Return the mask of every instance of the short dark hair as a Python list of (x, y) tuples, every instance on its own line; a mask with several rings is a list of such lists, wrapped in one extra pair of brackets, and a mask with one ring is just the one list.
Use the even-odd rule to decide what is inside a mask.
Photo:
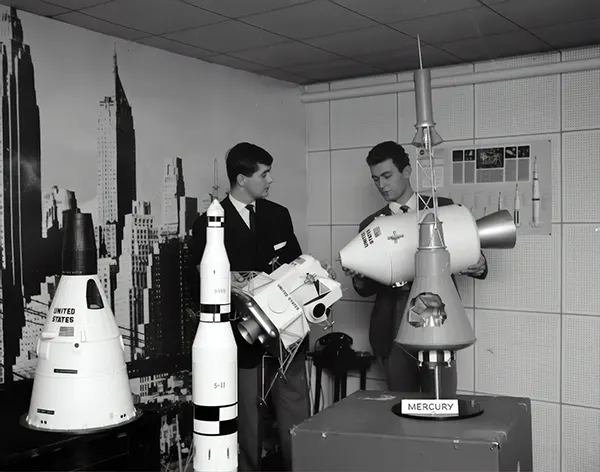
[(248, 177), (257, 172), (260, 164), (267, 166), (271, 166), (273, 162), (273, 157), (264, 149), (256, 145), (247, 142), (243, 142), (237, 144), (228, 151), (226, 158), (226, 166), (227, 174), (231, 186), (235, 185), (237, 181), (237, 176), (241, 174)]
[(402, 146), (392, 141), (385, 141), (374, 146), (370, 151), (366, 159), (367, 164), (371, 167), (381, 163), (391, 158), (391, 160), (401, 173), (406, 167), (410, 165), (410, 161), (409, 156)]

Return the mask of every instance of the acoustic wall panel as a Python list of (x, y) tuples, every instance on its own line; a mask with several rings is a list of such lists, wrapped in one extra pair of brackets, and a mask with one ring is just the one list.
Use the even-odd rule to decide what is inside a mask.
[(397, 103), (396, 94), (390, 94), (346, 99), (331, 101), (331, 149), (342, 149), (373, 146), (379, 142), (397, 139)]
[(533, 463), (533, 470), (536, 472), (558, 472), (561, 458), (561, 405), (556, 403), (550, 403), (532, 400), (531, 404), (532, 414)]
[(560, 132), (560, 75), (544, 76), (479, 84), (475, 84), (476, 138), (525, 135)]
[(562, 472), (598, 472), (600, 469), (600, 452), (598, 432), (600, 431), (600, 410), (563, 405), (562, 410)]
[(544, 236), (522, 236), (517, 239), (516, 248), (509, 250), (485, 250), (489, 268), (489, 272), (486, 281), (475, 284), (475, 307), (480, 308), (493, 308), (519, 311), (519, 310), (550, 313), (559, 313), (561, 309), (561, 236), (560, 225), (552, 224), (552, 235)]
[(560, 62), (561, 58), (560, 53), (554, 52), (548, 53), (534, 54), (497, 59), (478, 63), (475, 64), (475, 72), (483, 72), (527, 67)]
[(331, 164), (329, 151), (321, 152), (309, 152), (307, 156), (307, 174), (308, 200), (307, 217), (309, 225), (320, 224), (331, 224)]
[(563, 133), (562, 185), (563, 191), (563, 222), (600, 222), (600, 207), (598, 191), (600, 187), (600, 130)]
[(561, 318), (559, 314), (554, 314), (483, 310), (476, 309), (476, 333), (478, 340), (475, 346), (476, 365), (475, 378), (475, 391), (482, 393), (529, 397), (533, 399), (554, 402), (560, 402), (560, 372)]
[(330, 150), (330, 106), (329, 102), (305, 103), (306, 121), (306, 130), (307, 150), (310, 151)]

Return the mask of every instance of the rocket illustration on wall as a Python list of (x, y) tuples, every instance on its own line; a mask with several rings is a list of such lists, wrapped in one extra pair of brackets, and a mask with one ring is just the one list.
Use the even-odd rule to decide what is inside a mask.
[(532, 199), (532, 227), (539, 227), (540, 223), (540, 200), (539, 177), (537, 163), (537, 157), (535, 157), (533, 167), (533, 176)]
[(515, 194), (514, 199), (514, 214), (513, 212), (514, 222), (516, 227), (520, 227), (520, 197), (519, 193), (518, 184), (516, 184)]

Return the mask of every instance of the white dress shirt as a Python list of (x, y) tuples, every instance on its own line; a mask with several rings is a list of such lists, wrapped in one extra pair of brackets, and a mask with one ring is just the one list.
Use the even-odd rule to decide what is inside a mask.
[[(228, 197), (248, 227), (250, 229), (250, 217), (249, 210), (245, 207), (248, 205), (236, 199), (230, 194)], [(253, 207), (256, 212), (256, 201), (251, 204)]]
[(417, 207), (417, 198), (416, 193), (415, 192), (405, 204), (401, 204), (396, 202), (390, 202), (388, 205), (393, 215), (402, 212), (401, 207), (404, 206), (408, 207), (408, 211), (416, 211)]

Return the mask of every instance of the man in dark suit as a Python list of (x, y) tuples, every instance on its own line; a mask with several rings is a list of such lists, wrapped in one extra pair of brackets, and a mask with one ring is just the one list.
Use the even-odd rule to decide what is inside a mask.
[[(280, 264), (288, 263), (300, 256), (302, 252), (294, 231), (290, 213), (285, 207), (266, 199), (273, 180), (271, 174), (273, 158), (266, 150), (249, 143), (239, 143), (229, 151), (226, 160), (227, 173), (230, 183), (230, 194), (220, 202), (225, 212), (225, 224), (224, 239), (232, 272), (256, 271), (270, 273)], [(264, 352), (259, 343), (249, 347), (234, 329), (238, 346), (238, 439), (240, 447), (239, 472), (259, 470), (262, 451), (262, 433), (258, 403), (261, 390), (260, 367)], [(291, 446), (290, 429), (310, 416), (309, 393), (305, 367), (305, 350), (299, 349), (286, 372), (285, 379), (278, 377), (271, 392), (277, 419), (282, 456), (286, 470), (291, 470)], [(199, 276), (196, 267), (200, 264), (206, 242), (206, 230), (207, 220), (205, 212), (194, 223), (192, 231), (193, 235), (190, 254), (192, 271), (197, 281)], [(265, 392), (271, 383), (270, 378), (265, 378)], [(199, 281), (191, 285), (199, 288)], [(268, 362), (277, 363), (275, 359), (268, 359)]]
[[(427, 368), (419, 368), (416, 353), (408, 351), (394, 343), (407, 302), (411, 287), (410, 283), (398, 288), (388, 287), (353, 272), (345, 270), (351, 276), (355, 291), (362, 297), (377, 295), (371, 315), (369, 336), (372, 349), (382, 364), (390, 390), (408, 393), (425, 392), (434, 393), (433, 376)], [(362, 221), (358, 230), (361, 231), (379, 216), (385, 216), (403, 212), (416, 211), (418, 205), (420, 210), (434, 207), (430, 196), (426, 202), (419, 201), (410, 184), (411, 169), (409, 156), (401, 145), (388, 140), (377, 145), (369, 152), (366, 161), (370, 168), (372, 179), (382, 196), (388, 204)], [(449, 398), (455, 395), (457, 387), (456, 364), (443, 370), (441, 377), (441, 393)], [(485, 279), (487, 275), (487, 262), (482, 253), (478, 263), (463, 273), (478, 279)], [(450, 198), (437, 197), (438, 206), (450, 205), (454, 203)]]

